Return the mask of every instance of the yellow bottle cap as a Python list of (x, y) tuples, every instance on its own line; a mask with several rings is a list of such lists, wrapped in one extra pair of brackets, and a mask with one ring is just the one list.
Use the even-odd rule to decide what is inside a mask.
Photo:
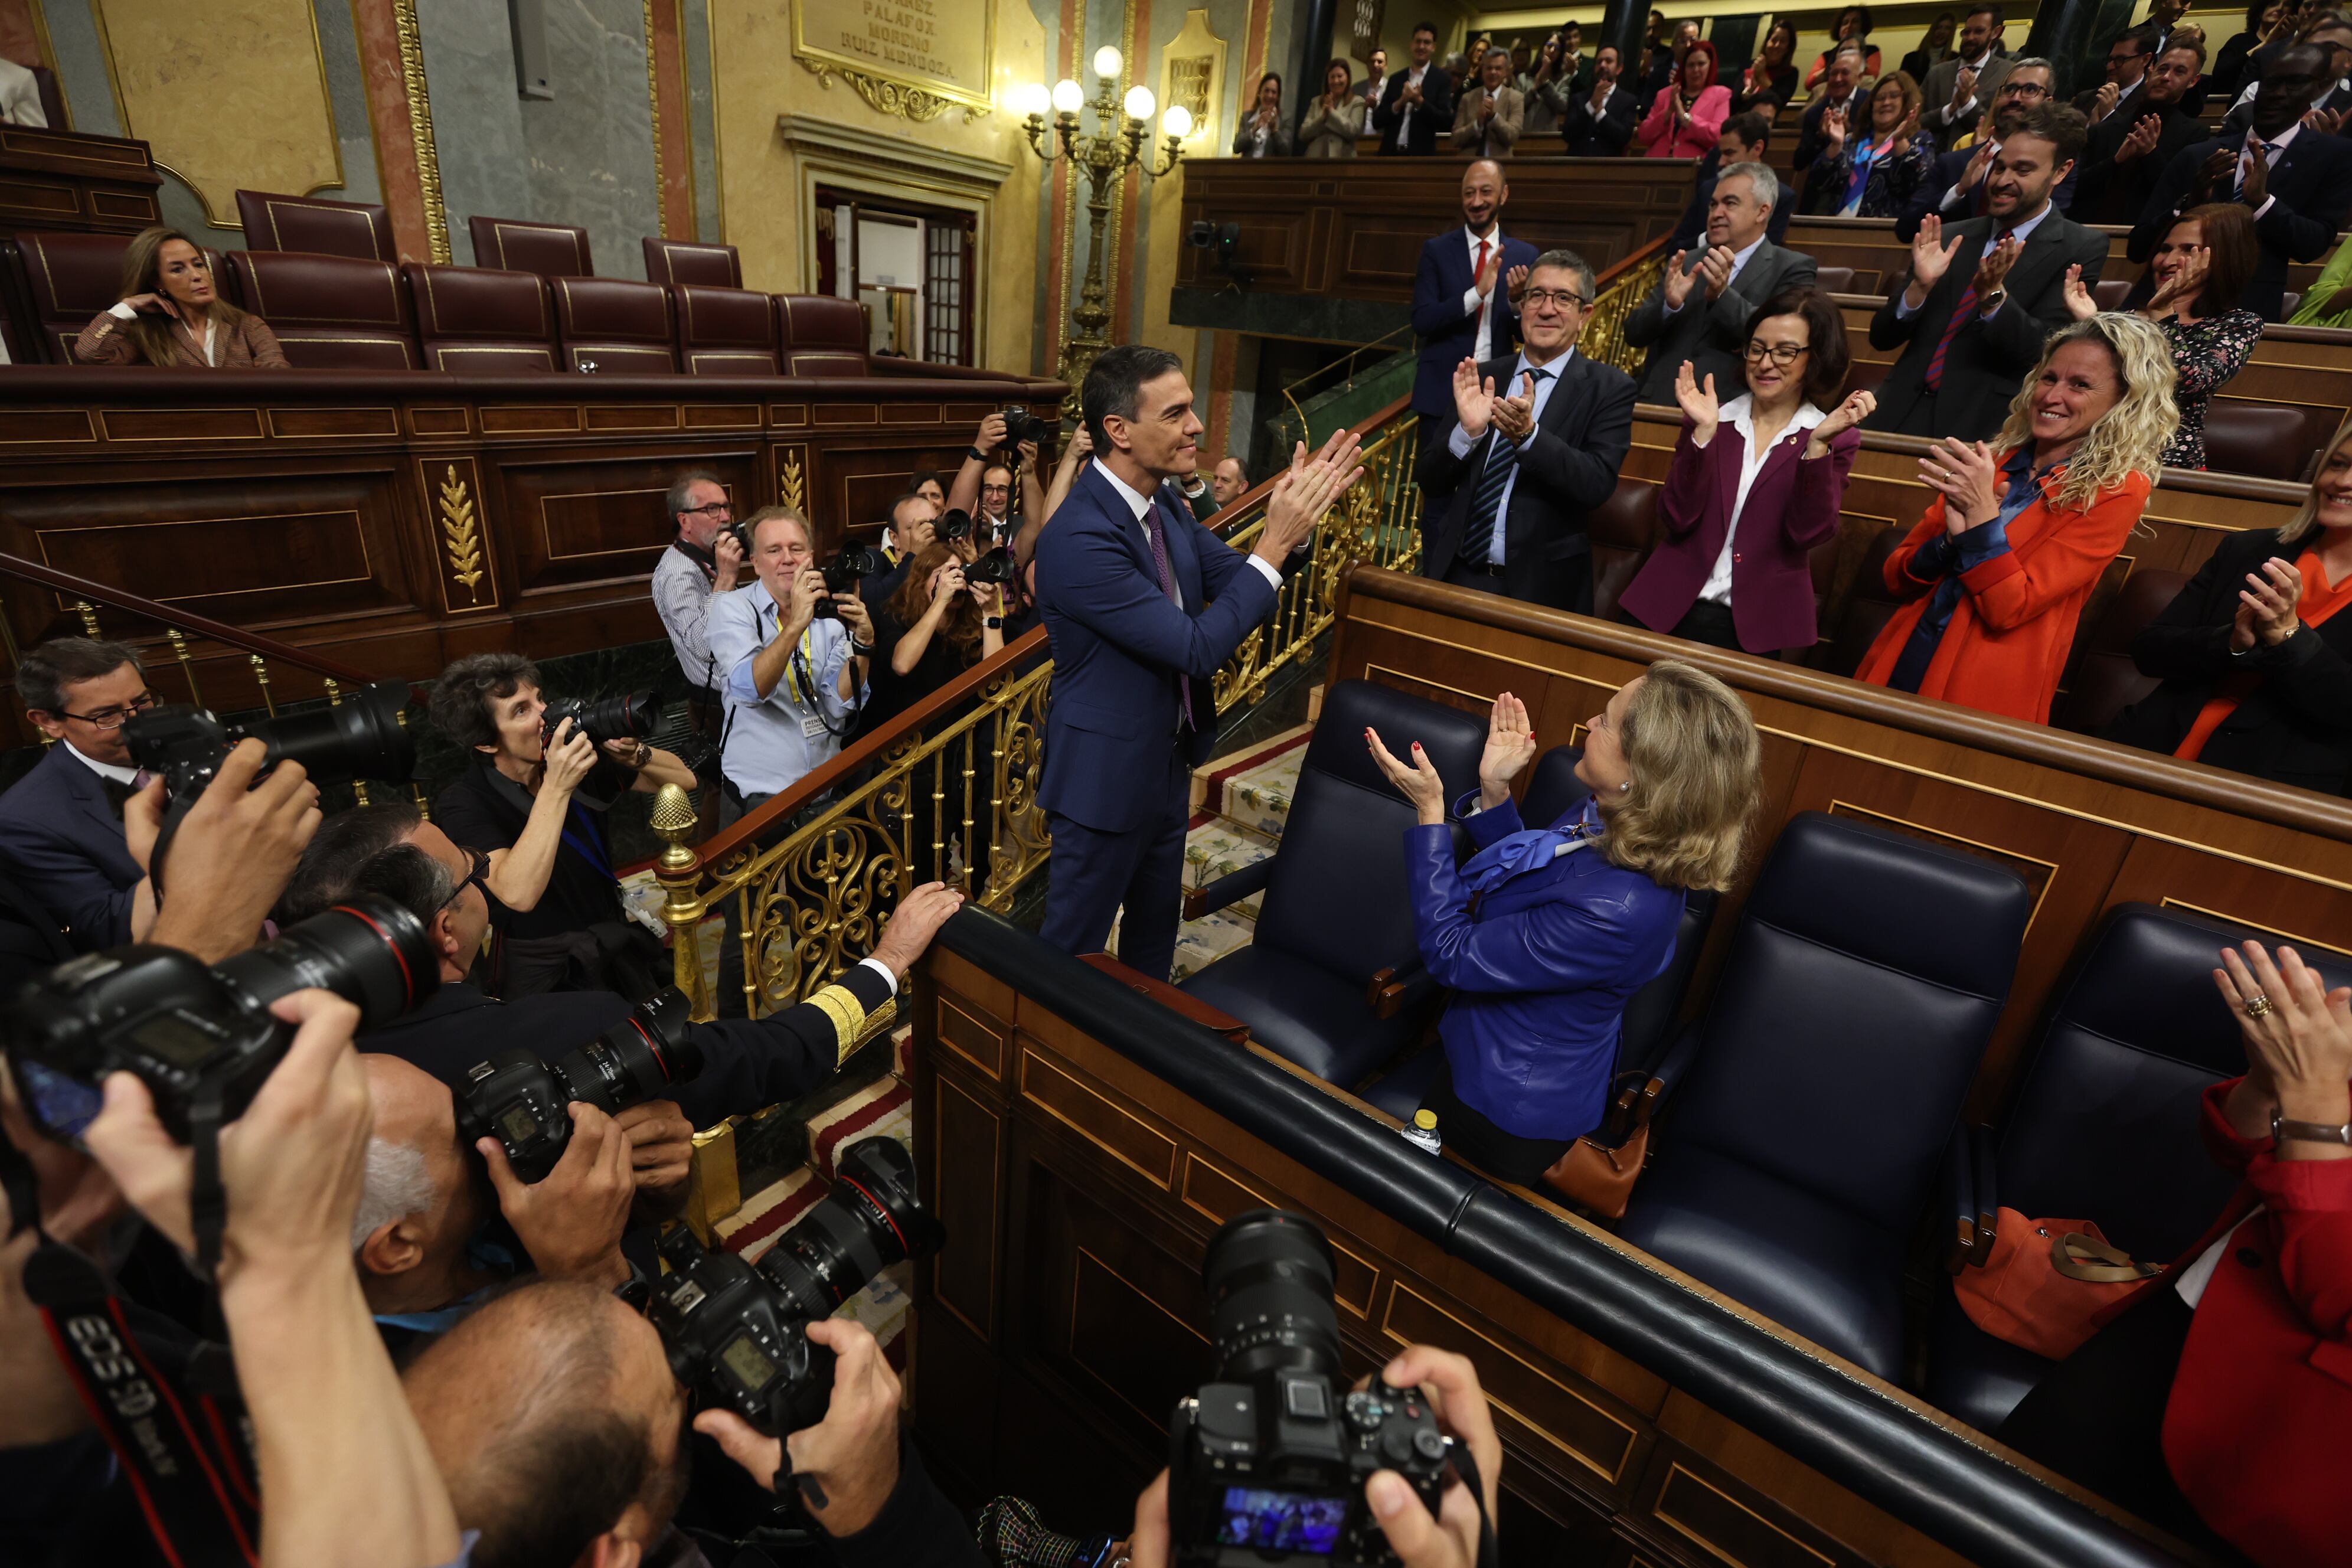
[(1437, 1125), (1437, 1117), (1434, 1111), (1424, 1109), (1416, 1111), (1413, 1120), (1415, 1127), (1423, 1131), (1433, 1131)]

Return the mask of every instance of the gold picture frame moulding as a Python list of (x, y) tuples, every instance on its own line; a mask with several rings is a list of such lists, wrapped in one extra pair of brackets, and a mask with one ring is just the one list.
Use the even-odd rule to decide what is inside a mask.
[[(828, 89), (837, 76), (878, 112), (920, 123), (934, 120), (950, 107), (961, 107), (967, 123), (991, 111), (998, 0), (791, 0), (793, 56)], [(922, 67), (926, 64), (952, 72), (959, 62), (978, 61), (971, 81)]]

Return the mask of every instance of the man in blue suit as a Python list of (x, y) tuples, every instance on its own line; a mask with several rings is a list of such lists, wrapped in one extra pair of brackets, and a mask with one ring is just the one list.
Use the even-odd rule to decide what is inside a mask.
[(1461, 185), (1465, 226), (1426, 241), (1418, 262), (1411, 322), (1422, 343), (1411, 406), (1419, 414), (1441, 419), (1454, 412), (1452, 385), (1455, 367), (1467, 356), (1478, 363), (1508, 353), (1517, 344), (1517, 297), (1538, 254), (1533, 245), (1501, 235), (1498, 216), (1507, 200), (1508, 187), (1498, 162), (1479, 159), (1465, 168)]
[(131, 909), (145, 875), (127, 845), (120, 803), (142, 784), (129, 754), (123, 726), (136, 713), (154, 704), (134, 651), (124, 644), (69, 637), (45, 643), (22, 658), (16, 675), (17, 691), (31, 719), (54, 742), (41, 761), (0, 798), (0, 856), (13, 866), (14, 880), (68, 930), (78, 952), (96, 951), (131, 941)]
[(1265, 528), (1248, 556), (1222, 542), (1196, 521), (1172, 485), (1195, 472), (1201, 424), (1178, 356), (1156, 348), (1129, 344), (1103, 353), (1087, 376), (1080, 395), (1094, 454), (1036, 541), (1034, 579), (1055, 665), (1039, 799), (1053, 835), (1044, 938), (1073, 954), (1102, 950), (1122, 904), (1121, 961), (1161, 980), (1171, 973), (1178, 926), (1190, 769), (1208, 757), (1215, 732), (1212, 677), (1275, 610), (1283, 563), (1357, 476), (1357, 438), (1341, 431), (1309, 462), (1303, 443), (1269, 497)]

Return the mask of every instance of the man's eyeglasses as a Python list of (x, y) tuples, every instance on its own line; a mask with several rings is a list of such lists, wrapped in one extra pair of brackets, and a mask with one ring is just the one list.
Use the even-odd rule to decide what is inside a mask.
[(2051, 90), (2049, 87), (2037, 81), (2012, 81), (2004, 84), (2003, 95), (2021, 99), (2048, 97)]
[(1801, 355), (1809, 351), (1809, 345), (1777, 344), (1768, 345), (1757, 341), (1751, 341), (1746, 346), (1743, 356), (1748, 363), (1758, 363), (1769, 357), (1775, 364), (1783, 367), (1790, 365)]
[(93, 713), (80, 714), (62, 710), (58, 710), (60, 717), (80, 721), (98, 730), (110, 731), (120, 729), (131, 718), (158, 705), (159, 700), (151, 692), (143, 692), (125, 705), (102, 709)]
[(719, 513), (731, 511), (731, 502), (720, 500), (697, 507), (683, 509), (683, 512), (689, 515)]
[(1566, 310), (1571, 308), (1589, 308), (1591, 301), (1577, 292), (1567, 290), (1545, 289), (1528, 289), (1523, 297), (1526, 304), (1530, 307), (1547, 303), (1560, 310)]
[(490, 897), (487, 884), (489, 858), (488, 852), (476, 848), (466, 848), (464, 852), (468, 856), (469, 868), (467, 873), (440, 907), (445, 909), (457, 900), (469, 886), (479, 888), (487, 900)]

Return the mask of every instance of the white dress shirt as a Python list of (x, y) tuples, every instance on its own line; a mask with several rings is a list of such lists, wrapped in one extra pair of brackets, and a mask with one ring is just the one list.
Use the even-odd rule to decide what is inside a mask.
[[(1412, 106), (1401, 103), (1397, 129), (1396, 144), (1401, 150), (1407, 146), (1414, 110)], [(1421, 86), (1428, 68), (1424, 66), (1409, 67), (1405, 74), (1406, 86)]]
[[(1108, 480), (1127, 504), (1139, 528), (1143, 527), (1142, 519), (1152, 504), (1151, 498), (1129, 486), (1097, 458), (1089, 459), (1093, 468)], [(1254, 552), (1246, 557), (1247, 561), (1271, 585), (1279, 590), (1282, 581), (1280, 572)], [(1181, 582), (1174, 570), (1171, 556), (1169, 588), (1171, 599), (1181, 608), (1185, 608)], [(1152, 554), (1150, 535), (1146, 529), (1144, 543), (1147, 556)], [(1178, 498), (1176, 504), (1190, 515), (1187, 504)]]
[(1771, 451), (1794, 436), (1811, 430), (1825, 419), (1826, 414), (1808, 400), (1802, 404), (1772, 445), (1759, 452), (1754, 438), (1752, 395), (1743, 395), (1719, 408), (1717, 439), (1722, 439), (1725, 426), (1736, 431), (1741, 442), (1741, 467), (1735, 495), (1734, 508), (1715, 563), (1698, 597), (1727, 605), (1731, 601), (1734, 546), (1749, 491)]
[(1465, 226), (1464, 230), (1474, 276), (1473, 285), (1464, 293), (1462, 303), (1465, 316), (1475, 315), (1479, 319), (1473, 358), (1482, 363), (1493, 355), (1493, 333), (1494, 302), (1496, 295), (1505, 291), (1505, 286), (1498, 268), (1495, 285), (1482, 297), (1475, 285), (1481, 245), (1488, 247), (1487, 254), (1490, 260), (1500, 255), (1504, 241), (1497, 223), (1484, 238)]
[[(1522, 378), (1531, 371), (1549, 372), (1537, 380), (1530, 405), (1531, 418), (1538, 426), (1550, 395), (1575, 355), (1573, 348), (1540, 366), (1532, 363), (1524, 350), (1517, 359), (1506, 386), (1497, 385), (1497, 396), (1516, 395), (1521, 387)], [(1497, 502), (1489, 542), (1488, 561), (1496, 565), (1504, 563), (1506, 523), (1518, 468), (1515, 460)], [(1491, 440), (1499, 433), (1491, 428), (1479, 437), (1469, 437), (1457, 423), (1449, 439), (1448, 449), (1455, 458), (1466, 458), (1481, 440)]]
[(82, 763), (103, 779), (127, 786), (132, 785), (136, 782), (137, 771), (131, 767), (99, 761), (82, 752), (68, 740), (62, 742), (72, 757)]
[(2245, 1224), (2258, 1217), (2264, 1212), (2263, 1205), (2258, 1205), (2207, 1248), (2195, 1260), (2179, 1271), (2173, 1286), (2185, 1303), (2194, 1310), (2199, 1306), (2214, 1273)]
[[(1769, 236), (1760, 233), (1756, 239), (1733, 254), (1732, 269), (1724, 286), (1727, 292), (1735, 285), (1741, 272)], [(1694, 296), (1703, 299), (1704, 281), (1695, 281), (1692, 295), (1686, 295), (1684, 302), (1686, 306)], [(1663, 313), (1669, 318), (1678, 313), (1681, 307), (1666, 304)], [(1706, 253), (1703, 248), (1697, 260), (1703, 260)], [(1695, 261), (1692, 270), (1696, 272), (1697, 268)]]
[(46, 111), (40, 101), (37, 80), (30, 69), (8, 59), (0, 58), (0, 122), (28, 128), (47, 128)]

